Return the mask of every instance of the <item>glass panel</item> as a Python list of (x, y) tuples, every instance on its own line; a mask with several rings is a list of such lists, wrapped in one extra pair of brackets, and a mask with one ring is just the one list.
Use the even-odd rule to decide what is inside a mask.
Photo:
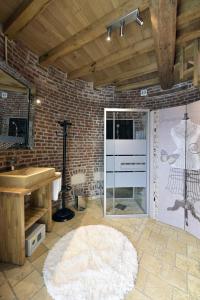
[(147, 214), (147, 143), (146, 138), (148, 114), (147, 112), (128, 111), (118, 112), (107, 112), (106, 117), (106, 199), (106, 213), (112, 215)]
[(200, 239), (200, 100), (191, 104), (187, 105), (186, 124), (186, 218), (185, 227), (187, 231), (196, 236)]
[(158, 170), (157, 177), (159, 189), (158, 218), (160, 221), (177, 227), (184, 228), (184, 217), (185, 195), (185, 131), (186, 125), (184, 117), (186, 112), (184, 106), (170, 108), (159, 110), (159, 124), (157, 130), (157, 134), (159, 138), (159, 145)]

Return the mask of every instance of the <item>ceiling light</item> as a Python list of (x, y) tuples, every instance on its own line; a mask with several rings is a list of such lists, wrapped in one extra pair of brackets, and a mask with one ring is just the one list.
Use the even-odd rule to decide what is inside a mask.
[(125, 22), (124, 19), (122, 22), (121, 20), (120, 29), (120, 36), (123, 37), (124, 36), (124, 32)]
[(38, 97), (35, 102), (36, 102), (37, 105), (40, 105), (41, 103), (41, 101)]
[(138, 8), (137, 8), (126, 15), (118, 19), (107, 25), (106, 30), (107, 28), (107, 35), (106, 40), (109, 41), (111, 40), (111, 36), (112, 32), (113, 31), (117, 29), (117, 30), (119, 29), (120, 36), (122, 37), (124, 36), (125, 26), (132, 22), (137, 22), (141, 27), (144, 23), (141, 17), (140, 18), (140, 13)]
[(141, 27), (144, 23), (139, 14), (139, 9), (136, 17), (136, 21)]
[(111, 41), (111, 37), (112, 27), (111, 26), (107, 28), (107, 36), (106, 40), (109, 41)]

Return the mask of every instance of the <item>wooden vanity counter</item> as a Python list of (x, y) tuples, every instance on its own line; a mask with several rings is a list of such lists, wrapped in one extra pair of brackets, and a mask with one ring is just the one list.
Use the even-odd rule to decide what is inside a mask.
[[(50, 232), (52, 225), (52, 205), (51, 201), (52, 189), (52, 182), (62, 176), (55, 173), (55, 175), (36, 184), (27, 189), (23, 188), (0, 187), (0, 262), (15, 263), (13, 264), (23, 265), (25, 261), (25, 232), (36, 222), (42, 223), (46, 225), (46, 231)], [(25, 210), (25, 196), (30, 194), (30, 206)]]

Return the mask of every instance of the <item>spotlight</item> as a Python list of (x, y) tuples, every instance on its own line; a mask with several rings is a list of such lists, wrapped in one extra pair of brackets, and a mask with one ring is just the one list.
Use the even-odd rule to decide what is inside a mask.
[(139, 14), (139, 9), (136, 17), (136, 21), (141, 27), (144, 23)]
[(106, 40), (109, 41), (111, 41), (111, 37), (112, 27), (111, 26), (107, 28), (107, 36)]
[(41, 101), (38, 97), (35, 102), (36, 102), (37, 105), (40, 105), (41, 103)]
[(124, 20), (120, 22), (120, 37), (123, 37), (124, 36), (124, 32), (125, 22)]

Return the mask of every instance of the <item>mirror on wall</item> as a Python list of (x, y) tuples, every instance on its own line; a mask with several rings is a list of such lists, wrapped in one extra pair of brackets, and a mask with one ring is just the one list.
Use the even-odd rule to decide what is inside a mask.
[(30, 87), (22, 83), (4, 70), (0, 69), (0, 150), (8, 149), (13, 148), (24, 148), (31, 147), (33, 138), (32, 134), (31, 101), (31, 91)]

